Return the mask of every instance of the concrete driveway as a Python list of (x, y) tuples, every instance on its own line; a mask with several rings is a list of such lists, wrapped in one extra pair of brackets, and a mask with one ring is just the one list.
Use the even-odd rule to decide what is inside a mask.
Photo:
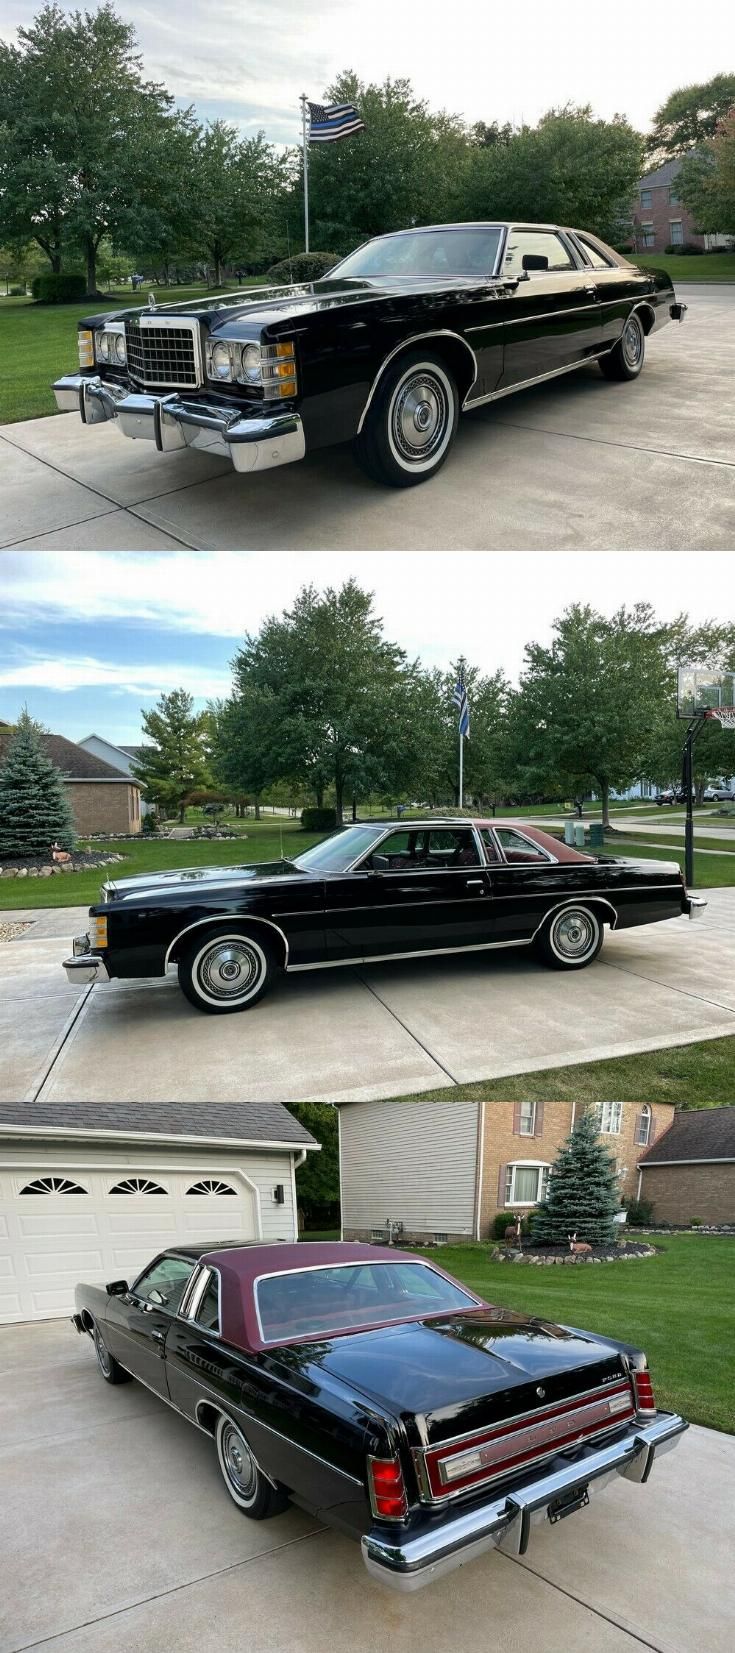
[(536, 1529), (529, 1555), (521, 1561), (490, 1554), (412, 1597), (395, 1596), (367, 1578), (358, 1546), (295, 1509), (262, 1524), (243, 1519), (223, 1489), (211, 1442), (139, 1385), (110, 1389), (97, 1374), (92, 1347), (65, 1322), (45, 1322), (0, 1331), (1, 1472), (0, 1533), (4, 1585), (0, 1595), (0, 1653), (16, 1653), (41, 1646), (50, 1653), (147, 1653), (170, 1646), (182, 1653), (284, 1653), (383, 1653), (386, 1647), (419, 1653), (460, 1645), (465, 1653), (486, 1653), (490, 1646), (517, 1653), (536, 1647), (550, 1653), (636, 1653), (643, 1648), (659, 1653), (730, 1653), (735, 1599), (733, 1578), (735, 1439), (695, 1427), (660, 1461), (646, 1487), (616, 1481), (583, 1511), (557, 1526)]
[(735, 888), (706, 892), (710, 903), (701, 922), (680, 919), (606, 936), (601, 958), (585, 971), (564, 975), (548, 970), (522, 949), (285, 976), (254, 1011), (222, 1018), (205, 1016), (187, 1004), (173, 975), (157, 981), (113, 983), (79, 989), (68, 986), (61, 967), (71, 937), (87, 921), (85, 908), (13, 913), (13, 920), (32, 920), (25, 934), (0, 946), (0, 1101), (149, 1101), (357, 1100), (396, 1096), (478, 1080), (676, 1045), (735, 1033)]
[[(126, 440), (108, 425), (85, 430), (75, 413), (4, 426), (0, 432), (0, 495), (3, 501), (1, 543), (20, 549), (449, 549), (732, 549), (735, 536), (735, 286), (680, 288), (690, 309), (683, 327), (671, 324), (651, 341), (644, 373), (635, 385), (608, 384), (595, 366), (477, 411), (463, 419), (454, 453), (436, 481), (415, 490), (385, 490), (367, 481), (353, 463), (349, 447), (330, 450), (261, 476), (238, 477), (228, 462), (196, 451), (160, 456), (151, 442)], [(74, 366), (74, 328), (70, 325), (69, 366)]]

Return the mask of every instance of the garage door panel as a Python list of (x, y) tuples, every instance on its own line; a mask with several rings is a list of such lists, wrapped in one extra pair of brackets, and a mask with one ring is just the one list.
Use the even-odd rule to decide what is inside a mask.
[(142, 1233), (149, 1234), (153, 1237), (171, 1233), (176, 1214), (175, 1203), (170, 1200), (164, 1209), (149, 1209), (148, 1203), (142, 1201), (132, 1209), (120, 1214), (110, 1203), (105, 1210), (106, 1227), (111, 1237), (137, 1236)]
[(18, 1320), (22, 1315), (20, 1296), (15, 1292), (4, 1292), (0, 1290), (0, 1323)]
[(53, 1252), (32, 1253), (26, 1257), (25, 1264), (28, 1275), (32, 1280), (37, 1276), (56, 1277), (63, 1276), (76, 1284), (83, 1275), (83, 1271), (88, 1270), (101, 1271), (103, 1264), (101, 1251), (85, 1251), (73, 1250), (65, 1253)]
[[(87, 1234), (97, 1237), (99, 1233), (99, 1225), (97, 1216), (94, 1211), (87, 1210), (70, 1212), (63, 1205), (61, 1211), (44, 1210), (43, 1214), (35, 1212), (28, 1216), (24, 1210), (19, 1213), (18, 1228), (22, 1238), (30, 1240), (47, 1237), (57, 1239), (66, 1236), (79, 1236)], [(50, 1203), (54, 1198), (48, 1195), (47, 1199)], [(60, 1195), (59, 1206), (64, 1197)]]

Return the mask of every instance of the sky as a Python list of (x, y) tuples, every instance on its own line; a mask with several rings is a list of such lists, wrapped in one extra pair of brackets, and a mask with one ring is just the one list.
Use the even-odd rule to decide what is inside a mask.
[(47, 729), (76, 741), (92, 733), (130, 745), (142, 738), (141, 709), (151, 709), (162, 692), (187, 687), (200, 710), (208, 699), (227, 695), (231, 680), (229, 665), (245, 633), (257, 631), (265, 618), (288, 608), (303, 584), (338, 587), (351, 576), (372, 593), (388, 637), (426, 665), (446, 668), (462, 654), (486, 675), (500, 669), (515, 684), (522, 669), (526, 642), (549, 643), (554, 620), (571, 602), (587, 603), (609, 616), (624, 602), (649, 601), (662, 621), (685, 611), (696, 624), (735, 612), (735, 574), (732, 557), (716, 553), (466, 553), (407, 553), (11, 552), (0, 552), (0, 720), (14, 722), (23, 703)]
[[(163, 81), (182, 106), (194, 102), (201, 118), (226, 117), (250, 136), (262, 127), (271, 143), (297, 143), (300, 130), (299, 93), (319, 102), (338, 71), (352, 67), (364, 82), (408, 76), (421, 97), (466, 119), (533, 124), (548, 107), (589, 102), (601, 118), (623, 111), (640, 130), (646, 130), (654, 112), (674, 88), (735, 68), (735, 10), (727, 0), (669, 0), (661, 12), (641, 7), (637, 0), (615, 0), (613, 7), (599, 8), (584, 0), (525, 0), (523, 5), (502, 5), (496, 0), (467, 0), (453, 11), (441, 0), (315, 0), (178, 0), (175, 5), (156, 4), (154, 0), (116, 0), (117, 11), (135, 26), (149, 77)], [(0, 0), (0, 37), (9, 40), (41, 10), (41, 0)], [(78, 1), (80, 9), (95, 10), (95, 0)]]

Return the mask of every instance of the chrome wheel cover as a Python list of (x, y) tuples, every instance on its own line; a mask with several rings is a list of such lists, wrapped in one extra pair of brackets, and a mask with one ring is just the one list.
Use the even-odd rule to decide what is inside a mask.
[(553, 948), (559, 957), (570, 962), (576, 962), (585, 957), (596, 945), (599, 933), (599, 927), (592, 915), (583, 909), (571, 909), (567, 910), (558, 917), (552, 927), (551, 938)]
[(97, 1360), (104, 1377), (109, 1377), (112, 1369), (111, 1362), (111, 1358), (96, 1326), (95, 1326), (93, 1338)]
[(622, 345), (625, 361), (629, 368), (634, 369), (640, 366), (643, 353), (643, 334), (641, 324), (636, 317), (632, 316), (628, 319), (623, 332)]
[(234, 1001), (253, 992), (262, 976), (264, 966), (262, 954), (244, 938), (222, 938), (205, 949), (199, 959), (197, 967), (197, 984), (208, 999), (225, 1003)]
[(391, 404), (389, 417), (391, 445), (398, 458), (405, 464), (426, 464), (444, 447), (451, 424), (452, 403), (448, 384), (442, 375), (427, 366), (422, 366), (412, 370), (398, 385)]
[(246, 1442), (234, 1424), (227, 1422), (222, 1429), (220, 1437), (220, 1455), (223, 1468), (237, 1500), (251, 1503), (257, 1490), (257, 1468)]

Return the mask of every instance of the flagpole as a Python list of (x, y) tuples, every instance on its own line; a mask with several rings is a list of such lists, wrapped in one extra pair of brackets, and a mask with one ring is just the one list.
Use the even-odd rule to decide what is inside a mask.
[(307, 132), (307, 99), (305, 94), (301, 94), (302, 126), (303, 171), (304, 193), (304, 226), (305, 252), (309, 252), (310, 248), (309, 237), (309, 204), (308, 181), (308, 155)]
[(463, 736), (460, 731), (459, 738), (459, 807), (463, 808)]

